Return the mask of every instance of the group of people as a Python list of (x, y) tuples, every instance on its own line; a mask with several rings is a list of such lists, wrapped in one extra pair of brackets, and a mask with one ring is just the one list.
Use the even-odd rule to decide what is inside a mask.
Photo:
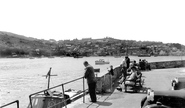
[(122, 60), (120, 67), (121, 65), (121, 69), (122, 75), (119, 81), (118, 80), (119, 84), (119, 88), (118, 86), (117, 89), (122, 91), (122, 87), (121, 86), (124, 81), (131, 81), (135, 80), (141, 75), (142, 75), (140, 71), (140, 68), (136, 62), (137, 61), (134, 61), (131, 63), (130, 59), (127, 55), (123, 61)]
[(148, 62), (147, 60), (146, 62), (146, 59), (141, 60), (140, 58), (139, 60), (139, 64), (140, 70), (144, 71), (145, 70), (151, 70), (150, 66)]
[[(136, 63), (136, 61), (133, 61), (131, 64), (130, 58), (127, 56), (124, 57), (126, 58), (122, 61), (120, 66), (121, 66), (122, 77), (121, 78), (119, 81), (120, 86), (116, 88), (119, 90), (122, 90), (121, 84), (122, 86), (122, 84), (125, 80), (130, 81), (131, 81), (137, 78), (141, 75), (142, 75), (140, 71), (141, 70), (146, 69), (150, 69), (149, 65), (146, 60), (144, 61), (139, 60), (139, 64)], [(85, 71), (84, 76), (87, 80), (88, 87), (89, 93), (91, 100), (91, 102), (97, 102), (96, 93), (96, 80), (94, 70), (94, 68), (86, 61), (83, 63), (85, 67)], [(113, 68), (112, 64), (110, 67), (109, 73), (112, 77), (114, 75)]]

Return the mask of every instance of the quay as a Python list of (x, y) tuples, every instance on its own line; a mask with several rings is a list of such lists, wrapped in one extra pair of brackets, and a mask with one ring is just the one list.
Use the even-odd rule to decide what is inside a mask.
[[(62, 87), (62, 92), (51, 92), (49, 93), (55, 93), (55, 96), (52, 94), (48, 96), (49, 91), (43, 90), (36, 93), (34, 93), (29, 96), (30, 102), (31, 103), (33, 103), (28, 106), (28, 108), (44, 108), (47, 106), (51, 107), (55, 106), (59, 107), (72, 108), (108, 108), (141, 108), (141, 101), (146, 95), (147, 91), (149, 88), (155, 91), (156, 90), (171, 90), (171, 80), (175, 78), (175, 77), (184, 76), (185, 74), (185, 63), (184, 59), (179, 61), (170, 61), (156, 62), (152, 62), (151, 61), (150, 66), (152, 70), (148, 70), (142, 71), (142, 87), (140, 87), (136, 88), (138, 92), (129, 91), (125, 92), (124, 89), (124, 83), (122, 86), (122, 91), (115, 89), (119, 86), (118, 81), (121, 75), (121, 67), (119, 66), (115, 66), (114, 69), (114, 76), (112, 76), (108, 73), (104, 74), (100, 72), (100, 69), (95, 69), (98, 73), (98, 75), (96, 75), (97, 83), (96, 87), (97, 95), (97, 102), (95, 103), (90, 102), (91, 99), (90, 99), (89, 95), (86, 95), (85, 82), (83, 77), (64, 83), (48, 89), (46, 90), (50, 90), (58, 87)], [(78, 92), (76, 91), (76, 95), (72, 96), (69, 94), (65, 94), (68, 92), (64, 90), (64, 85), (68, 84), (69, 83), (77, 81), (78, 80), (82, 80), (83, 82), (83, 91)], [(19, 108), (19, 101), (17, 100), (1, 107), (0, 108), (2, 108), (8, 105), (12, 104), (17, 103), (17, 108)], [(38, 94), (41, 93), (41, 92), (45, 93), (39, 95), (43, 95), (44, 98), (40, 98)], [(59, 100), (53, 100), (57, 95)], [(44, 101), (47, 103), (43, 103), (43, 99), (45, 99), (45, 96), (47, 101)], [(61, 93), (64, 95), (62, 97)], [(51, 101), (49, 100), (47, 99), (51, 99)], [(70, 102), (68, 102), (69, 100), (70, 98)], [(36, 98), (34, 97), (37, 96)], [(55, 102), (57, 103), (52, 103)]]
[(82, 99), (80, 99), (71, 104), (68, 105), (67, 108), (139, 108), (141, 107), (140, 103), (142, 98), (145, 96), (146, 96), (146, 90), (149, 88), (153, 89), (154, 91), (157, 90), (170, 90), (171, 88), (171, 80), (176, 77), (180, 76), (185, 75), (185, 68), (181, 67), (177, 68), (173, 68), (161, 69), (155, 69), (150, 71), (146, 71), (142, 72), (143, 76), (142, 79), (144, 79), (144, 83), (142, 89), (138, 92), (134, 93), (130, 92), (125, 93), (123, 89), (123, 91), (118, 91), (116, 88), (118, 85), (115, 80), (115, 85), (114, 83), (113, 88), (111, 92), (101, 94), (97, 94), (97, 98), (98, 98), (96, 103), (92, 103), (88, 100), (90, 100), (90, 97), (87, 95), (85, 98), (85, 103), (82, 102)]

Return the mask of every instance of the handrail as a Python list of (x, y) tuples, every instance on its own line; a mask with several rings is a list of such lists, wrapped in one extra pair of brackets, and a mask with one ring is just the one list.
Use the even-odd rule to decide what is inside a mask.
[(0, 106), (0, 108), (3, 108), (12, 104), (17, 103), (17, 108), (19, 108), (19, 100), (17, 100), (12, 102), (11, 102), (2, 106)]
[(65, 83), (62, 84), (65, 85), (72, 82), (79, 80), (85, 77), (81, 77), (67, 82)]
[(48, 89), (45, 89), (35, 93), (31, 94), (30, 96), (40, 93), (44, 92), (45, 91), (53, 89), (59, 87), (63, 85), (66, 85), (67, 84), (78, 80), (83, 78), (85, 77), (81, 77), (79, 78), (78, 78), (74, 80), (64, 83), (57, 85)]
[[(86, 93), (85, 87), (85, 83), (84, 82), (85, 82), (84, 77), (81, 77), (76, 79), (60, 84), (55, 86), (41, 91), (34, 93), (30, 95), (29, 96), (30, 103), (30, 107), (33, 108), (32, 101), (32, 96), (35, 95), (36, 95), (43, 92), (56, 88), (61, 86), (62, 87), (62, 91), (64, 99), (65, 100), (59, 103), (64, 103), (65, 107), (67, 108), (66, 105), (67, 100), (68, 100), (70, 99), (65, 99), (64, 94), (65, 90), (64, 92), (64, 85), (74, 82), (78, 80), (83, 79), (83, 87), (82, 89), (84, 90), (80, 93), (84, 93), (82, 94)], [(83, 95), (83, 104), (85, 101), (85, 95)], [(72, 97), (74, 96), (70, 97), (70, 98), (74, 98)]]

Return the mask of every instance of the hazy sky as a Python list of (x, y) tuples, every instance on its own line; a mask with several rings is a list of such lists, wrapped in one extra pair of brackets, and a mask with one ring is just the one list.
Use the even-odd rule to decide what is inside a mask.
[(161, 41), (165, 43), (171, 42), (176, 43), (180, 43), (185, 45), (185, 41), (183, 38), (185, 35), (185, 0), (0, 0), (0, 31), (5, 31), (14, 33), (22, 35), (29, 37), (34, 37), (40, 39), (53, 39), (57, 40), (72, 39), (92, 38), (94, 39), (107, 37), (111, 37), (119, 39), (149, 41)]

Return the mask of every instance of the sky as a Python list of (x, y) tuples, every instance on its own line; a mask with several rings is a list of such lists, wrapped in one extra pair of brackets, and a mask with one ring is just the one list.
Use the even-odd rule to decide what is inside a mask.
[(183, 40), (185, 35), (185, 0), (0, 0), (0, 31), (4, 31), (26, 36), (27, 37), (33, 37), (39, 39), (53, 39), (58, 40), (90, 38), (95, 39), (107, 37), (110, 37), (123, 40), (150, 41), (154, 41), (166, 43), (179, 43), (185, 45), (185, 41)]

